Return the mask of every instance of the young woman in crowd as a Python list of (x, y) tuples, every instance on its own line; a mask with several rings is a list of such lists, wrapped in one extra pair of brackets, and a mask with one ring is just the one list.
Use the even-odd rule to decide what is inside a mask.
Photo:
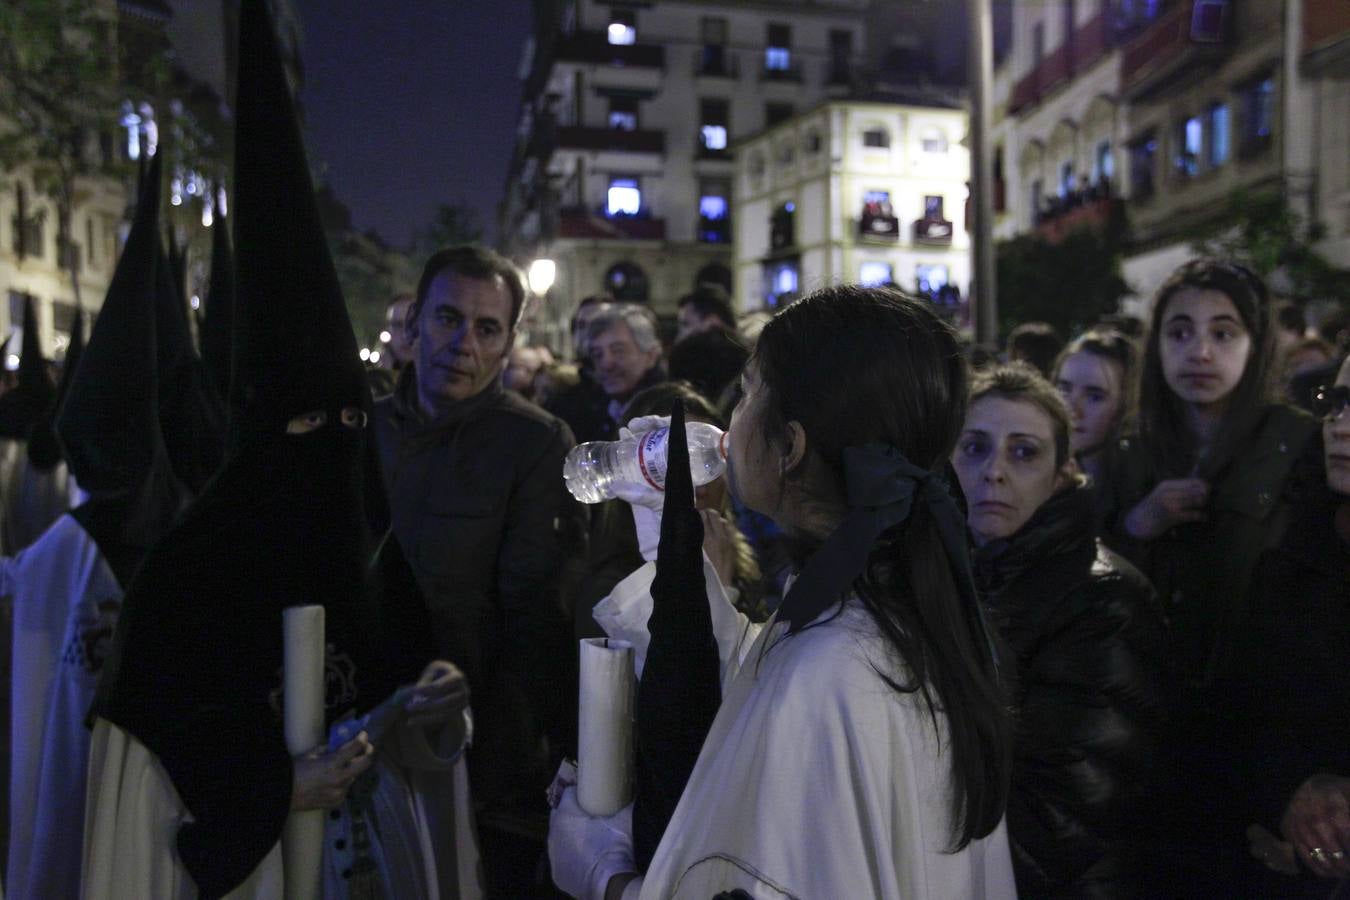
[(1350, 879), (1350, 577), (1350, 368), (1350, 361), (1341, 365), (1336, 382), (1317, 391), (1318, 412), (1322, 414), (1322, 448), (1315, 455), (1310, 489), (1295, 507), (1294, 518), (1280, 545), (1262, 556), (1255, 573), (1247, 623), (1229, 693), (1236, 707), (1229, 739), (1241, 749), (1242, 764), (1231, 795), (1240, 805), (1228, 836), (1240, 847), (1246, 838), (1253, 859), (1244, 888), (1248, 896), (1329, 897), (1335, 882)]
[(1226, 654), (1246, 586), (1261, 551), (1278, 540), (1284, 519), (1281, 493), (1293, 463), (1316, 428), (1312, 417), (1271, 400), (1270, 377), (1274, 336), (1270, 326), (1267, 291), (1259, 277), (1241, 266), (1204, 258), (1181, 266), (1161, 287), (1155, 300), (1140, 378), (1136, 436), (1123, 441), (1105, 478), (1107, 540), (1142, 569), (1158, 592), (1171, 619), (1175, 653), (1190, 683), (1199, 689), (1209, 684)]
[[(1056, 389), (1031, 368), (1018, 364), (976, 374), (965, 424), (951, 459), (967, 501), (977, 585), (1005, 645), (1004, 663), (1013, 680), (1013, 707), (1019, 720), (1007, 820), (1019, 894), (1028, 897), (1137, 897), (1149, 866), (1144, 849), (1152, 832), (1149, 819), (1165, 754), (1168, 684), (1166, 625), (1151, 588), (1140, 572), (1100, 545), (1094, 536), (1092, 494), (1072, 456), (1071, 416)], [(1089, 385), (1097, 370), (1074, 367), (1070, 351), (1068, 372)]]
[(941, 477), (964, 420), (967, 375), (955, 335), (927, 306), (895, 291), (843, 286), (826, 288), (786, 309), (766, 326), (744, 374), (744, 396), (733, 415), (728, 442), (730, 488), (751, 507), (768, 514), (796, 540), (803, 566), (781, 605), (724, 681), (722, 701), (681, 798), (643, 877), (624, 859), (632, 840), (627, 814), (597, 820), (580, 811), (572, 788), (565, 790), (550, 825), (550, 857), (558, 886), (577, 896), (710, 898), (723, 892), (809, 897), (1012, 897), (1015, 891), (1002, 819), (1007, 792), (1011, 726), (971, 581), (961, 517)]
[(1130, 387), (1134, 384), (1137, 352), (1133, 343), (1125, 336), (1113, 331), (1092, 330), (1072, 341), (1055, 362), (1052, 380), (1063, 396), (1071, 415), (1070, 450), (1085, 475), (1095, 482), (1099, 479), (1105, 452), (1118, 440), (1130, 403)]
[(1141, 369), (1136, 435), (1121, 442), (1103, 478), (1102, 520), (1107, 542), (1142, 569), (1157, 591), (1169, 619), (1173, 659), (1182, 677), (1177, 749), (1186, 790), (1170, 808), (1175, 820), (1159, 826), (1169, 836), (1173, 880), (1197, 891), (1223, 890), (1235, 863), (1220, 827), (1224, 780), (1234, 763), (1233, 752), (1216, 737), (1220, 700), (1215, 683), (1231, 659), (1236, 626), (1242, 621), (1251, 574), (1262, 551), (1280, 540), (1289, 509), (1282, 496), (1291, 468), (1316, 428), (1312, 416), (1271, 400), (1270, 378), (1274, 343), (1267, 290), (1260, 278), (1242, 266), (1202, 258), (1183, 265), (1158, 289)]

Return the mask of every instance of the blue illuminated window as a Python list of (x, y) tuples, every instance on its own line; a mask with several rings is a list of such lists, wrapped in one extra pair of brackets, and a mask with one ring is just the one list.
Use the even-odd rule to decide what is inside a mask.
[(634, 178), (612, 178), (607, 193), (606, 214), (610, 216), (625, 215), (637, 215), (641, 208), (641, 193), (638, 181)]
[(727, 130), (725, 126), (719, 125), (702, 125), (701, 130), (701, 138), (704, 147), (709, 150), (725, 150), (727, 145)]
[(720, 220), (726, 217), (728, 206), (727, 199), (722, 196), (702, 196), (700, 200), (699, 208), (700, 216), (709, 220)]
[(766, 49), (765, 62), (766, 69), (773, 71), (787, 71), (790, 67), (790, 49), (781, 47), (770, 47)]
[(861, 263), (860, 270), (860, 284), (871, 287), (889, 283), (893, 281), (893, 270), (891, 264), (883, 262), (870, 261)]
[(1179, 174), (1186, 177), (1198, 175), (1200, 161), (1203, 151), (1203, 121), (1198, 117), (1191, 117), (1178, 124), (1176, 139), (1176, 152), (1175, 165)]
[(609, 114), (608, 120), (609, 128), (614, 129), (628, 131), (636, 131), (639, 123), (635, 112), (612, 110)]
[(628, 10), (615, 10), (611, 12), (606, 34), (609, 44), (624, 46), (636, 44), (636, 27), (635, 14)]
[(1209, 140), (1208, 163), (1211, 167), (1217, 167), (1223, 165), (1229, 157), (1229, 110), (1227, 105), (1222, 103), (1215, 103), (1208, 109), (1209, 129)]
[(940, 289), (948, 284), (948, 268), (944, 265), (917, 265), (916, 270), (916, 277), (918, 292), (923, 295), (932, 297)]

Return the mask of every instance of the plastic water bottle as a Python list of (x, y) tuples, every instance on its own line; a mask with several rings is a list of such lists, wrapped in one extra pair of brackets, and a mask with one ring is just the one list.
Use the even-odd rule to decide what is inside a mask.
[[(576, 499), (585, 503), (597, 503), (617, 496), (616, 490), (624, 486), (644, 486), (663, 492), (666, 480), (669, 428), (661, 428), (615, 442), (588, 442), (577, 446), (566, 456), (563, 473), (566, 485)], [(686, 432), (694, 486), (703, 485), (719, 477), (725, 470), (725, 433), (715, 426), (698, 422), (686, 422)]]

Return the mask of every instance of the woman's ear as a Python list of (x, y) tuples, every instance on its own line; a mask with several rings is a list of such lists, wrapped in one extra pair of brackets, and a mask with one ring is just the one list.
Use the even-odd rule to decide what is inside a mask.
[(806, 456), (807, 444), (805, 432), (800, 422), (794, 420), (787, 423), (786, 432), (787, 444), (781, 457), (780, 464), (781, 468), (780, 475), (785, 476), (791, 474), (799, 468)]

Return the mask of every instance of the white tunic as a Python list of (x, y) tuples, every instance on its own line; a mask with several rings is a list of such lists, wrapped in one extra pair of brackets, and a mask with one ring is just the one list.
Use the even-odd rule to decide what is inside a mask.
[[(118, 900), (129, 897), (187, 900), (197, 897), (196, 885), (175, 850), (178, 829), (191, 818), (162, 764), (138, 739), (112, 723), (100, 718), (95, 725), (91, 752), (82, 895), (87, 900)], [(378, 779), (371, 817), (373, 843), (385, 897), (415, 900), (478, 900), (482, 895), (477, 847), (461, 748), (410, 746), (404, 731), (376, 759)], [(227, 900), (281, 900), (284, 886), (284, 859), (278, 842), (244, 882), (227, 895)], [(323, 877), (325, 900), (339, 900), (347, 896), (346, 885), (331, 857), (336, 825), (329, 819)]]
[(13, 603), (13, 659), (9, 830), (10, 842), (6, 872), (8, 893), (13, 898), (66, 898), (78, 895), (89, 735), (84, 724), (120, 608), (122, 590), (92, 539), (69, 515), (62, 516), (37, 542), (4, 565), (0, 593)]
[[(953, 838), (948, 785), (951, 760), (945, 749), (945, 718), (936, 731), (919, 694), (900, 695), (881, 680), (873, 666), (904, 680), (870, 616), (855, 600), (836, 618), (809, 628), (765, 651), (787, 628), (771, 621), (745, 652), (726, 654), (746, 632), (720, 613), (721, 600), (710, 590), (716, 630), (723, 657), (724, 699), (689, 781), (639, 891), (642, 900), (677, 898), (704, 900), (739, 887), (755, 898), (1016, 898), (1016, 892), (1005, 824), (957, 853), (947, 853)], [(632, 583), (610, 595), (624, 600), (632, 618)]]
[(65, 462), (60, 462), (49, 471), (41, 471), (33, 467), (28, 460), (27, 443), (8, 439), (0, 439), (0, 497), (3, 501), (3, 513), (0, 517), (0, 547), (6, 555), (13, 555), (34, 542), (62, 515), (72, 508), (77, 499), (78, 491), (69, 475)]

